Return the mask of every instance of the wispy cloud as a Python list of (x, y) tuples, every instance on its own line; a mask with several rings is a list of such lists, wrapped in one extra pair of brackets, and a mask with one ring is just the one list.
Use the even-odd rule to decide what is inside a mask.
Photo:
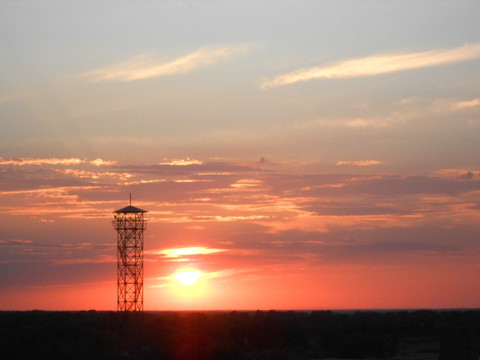
[(226, 251), (225, 249), (221, 249), (201, 247), (191, 247), (187, 248), (174, 248), (155, 251), (150, 252), (153, 254), (164, 255), (170, 258), (176, 258), (184, 256), (195, 255), (206, 255)]
[(381, 163), (380, 161), (372, 160), (365, 160), (361, 161), (338, 161), (336, 165), (339, 166), (358, 166), (360, 167), (377, 165)]
[(10, 159), (6, 159), (0, 158), (0, 165), (14, 165), (18, 166), (27, 165), (41, 165), (45, 164), (50, 165), (75, 165), (83, 163), (84, 161), (80, 159), (76, 158), (30, 158)]
[(116, 161), (107, 161), (100, 158), (98, 158), (96, 159), (89, 162), (89, 163), (98, 167), (101, 166), (109, 166), (114, 165), (118, 162)]
[(198, 160), (187, 158), (186, 159), (182, 159), (166, 160), (162, 162), (159, 163), (159, 165), (179, 166), (199, 165), (203, 164), (203, 162)]
[(88, 179), (88, 178), (92, 179), (111, 178), (118, 178), (123, 181), (129, 180), (131, 178), (136, 176), (133, 174), (121, 172), (96, 172), (84, 170), (76, 169), (56, 169), (55, 172), (60, 173), (78, 178)]
[(83, 258), (65, 258), (55, 259), (53, 262), (54, 264), (61, 265), (84, 264), (107, 263), (114, 263), (117, 259), (114, 257), (110, 255), (101, 255), (96, 258), (89, 258), (91, 257)]
[[(78, 158), (29, 158), (9, 159), (5, 159), (0, 156), (0, 165), (12, 165), (16, 166), (35, 165), (66, 165), (64, 166), (73, 165), (77, 165), (86, 163), (86, 161)], [(118, 162), (114, 161), (108, 161), (98, 158), (96, 159), (88, 162), (88, 163), (98, 167), (101, 166), (109, 166), (114, 165)]]
[(475, 99), (468, 101), (459, 102), (455, 104), (455, 110), (461, 110), (467, 108), (479, 107), (480, 105), (480, 98), (476, 98), (478, 99)]
[(155, 78), (183, 74), (223, 61), (231, 60), (234, 56), (247, 51), (247, 46), (243, 45), (238, 46), (216, 47), (205, 47), (186, 55), (167, 61), (161, 61), (154, 56), (144, 54), (134, 57), (123, 62), (81, 74), (81, 76), (95, 82), (100, 81), (116, 81), (125, 82), (151, 78)]
[(261, 87), (264, 89), (279, 86), (308, 81), (315, 79), (323, 79), (348, 78), (374, 76), (389, 73), (461, 62), (480, 58), (480, 43), (455, 48), (440, 50), (432, 50), (423, 52), (392, 54), (378, 55), (341, 61), (330, 65), (301, 69), (282, 75), (276, 77), (272, 80), (264, 81)]

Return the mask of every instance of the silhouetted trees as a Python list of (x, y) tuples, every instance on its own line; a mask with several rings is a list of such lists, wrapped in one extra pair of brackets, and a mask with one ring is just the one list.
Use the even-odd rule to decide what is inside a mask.
[(42, 311), (20, 312), (0, 312), (0, 359), (125, 359), (129, 358), (179, 360), (244, 360), (348, 358), (387, 358), (396, 356), (407, 359), (420, 354), (438, 354), (438, 360), (479, 359), (480, 311), (467, 311), (439, 311), (335, 312), (329, 311), (295, 312), (290, 311), (222, 312), (147, 312), (143, 314), (125, 314), (113, 312), (46, 312)]

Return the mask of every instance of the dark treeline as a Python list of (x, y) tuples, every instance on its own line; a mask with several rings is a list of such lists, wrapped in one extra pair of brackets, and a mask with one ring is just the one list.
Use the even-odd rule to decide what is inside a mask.
[(337, 358), (404, 359), (429, 358), (443, 360), (479, 359), (480, 311), (422, 311), (360, 312), (333, 312), (329, 311), (295, 312), (272, 311), (242, 312), (149, 312), (142, 314), (125, 314), (113, 312), (47, 312), (41, 311), (19, 312), (0, 312), (0, 359), (120, 359), (124, 358), (185, 360), (230, 359), (234, 360), (275, 359), (320, 359)]

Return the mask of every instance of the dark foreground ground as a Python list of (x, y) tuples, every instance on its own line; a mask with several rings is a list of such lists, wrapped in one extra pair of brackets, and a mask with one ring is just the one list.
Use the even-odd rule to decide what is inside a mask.
[(228, 359), (237, 360), (330, 359), (433, 359), (446, 360), (479, 359), (480, 311), (421, 311), (360, 312), (332, 312), (328, 311), (298, 312), (263, 311), (251, 312), (147, 312), (143, 314), (124, 314), (113, 312), (46, 312), (42, 311), (20, 312), (0, 312), (0, 359), (166, 359), (187, 360)]

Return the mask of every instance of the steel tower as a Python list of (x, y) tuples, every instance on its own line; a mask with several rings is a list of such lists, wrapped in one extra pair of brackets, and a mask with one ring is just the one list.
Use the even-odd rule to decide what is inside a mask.
[(130, 198), (130, 205), (117, 211), (113, 221), (113, 226), (117, 233), (117, 311), (143, 311), (143, 258), (144, 240), (143, 233), (146, 228), (146, 221), (143, 216), (147, 211), (138, 208), (131, 205), (131, 196)]

